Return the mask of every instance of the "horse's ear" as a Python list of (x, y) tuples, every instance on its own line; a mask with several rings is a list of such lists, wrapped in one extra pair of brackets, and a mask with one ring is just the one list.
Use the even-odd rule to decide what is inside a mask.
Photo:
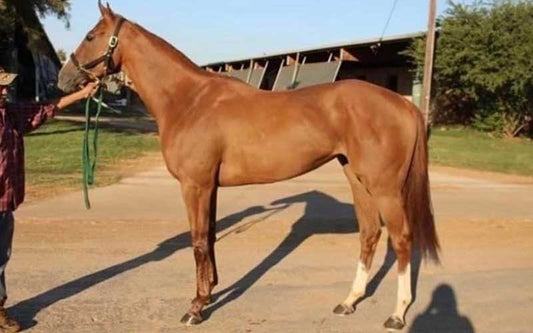
[(113, 17), (114, 17), (114, 13), (110, 6), (108, 2), (106, 2), (107, 9), (110, 16)]
[(107, 13), (107, 9), (102, 5), (101, 0), (98, 0), (98, 6), (101, 13), (102, 17), (104, 17), (108, 14), (105, 13)]
[(107, 6), (104, 6), (101, 2), (101, 0), (98, 0), (98, 4), (101, 14), (104, 19), (110, 19), (114, 18), (114, 14), (108, 3), (107, 2)]

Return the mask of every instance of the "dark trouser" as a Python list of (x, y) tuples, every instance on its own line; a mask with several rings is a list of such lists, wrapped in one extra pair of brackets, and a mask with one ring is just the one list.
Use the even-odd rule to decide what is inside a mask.
[(14, 219), (13, 215), (11, 211), (0, 212), (0, 306), (3, 306), (7, 297), (6, 285), (5, 280), (5, 269), (9, 260), (11, 253), (12, 242), (14, 229)]

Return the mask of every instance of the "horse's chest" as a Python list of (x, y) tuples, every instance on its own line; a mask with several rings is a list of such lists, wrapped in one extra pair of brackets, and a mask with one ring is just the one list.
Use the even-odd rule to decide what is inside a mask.
[(220, 157), (217, 153), (216, 144), (204, 137), (188, 136), (180, 135), (165, 139), (162, 139), (162, 151), (167, 168), (172, 175), (180, 181), (189, 180), (203, 182), (214, 174)]

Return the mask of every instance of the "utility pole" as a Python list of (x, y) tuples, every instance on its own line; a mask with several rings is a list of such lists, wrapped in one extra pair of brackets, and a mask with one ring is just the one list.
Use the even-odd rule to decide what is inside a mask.
[(429, 120), (430, 103), (431, 91), (431, 87), (433, 68), (434, 57), (435, 41), (436, 34), (435, 33), (435, 27), (437, 0), (429, 0), (430, 4), (429, 9), (428, 28), (427, 32), (426, 41), (425, 60), (423, 81), (422, 94), (422, 98), (421, 107), (424, 121), (427, 128)]

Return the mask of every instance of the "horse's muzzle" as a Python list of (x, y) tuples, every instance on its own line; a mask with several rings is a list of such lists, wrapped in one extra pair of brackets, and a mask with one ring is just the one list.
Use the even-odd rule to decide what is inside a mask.
[(59, 73), (58, 82), (58, 88), (66, 93), (70, 93), (75, 91), (79, 89), (80, 85), (84, 84), (87, 80), (85, 76), (79, 72), (71, 62), (69, 59), (62, 68)]

